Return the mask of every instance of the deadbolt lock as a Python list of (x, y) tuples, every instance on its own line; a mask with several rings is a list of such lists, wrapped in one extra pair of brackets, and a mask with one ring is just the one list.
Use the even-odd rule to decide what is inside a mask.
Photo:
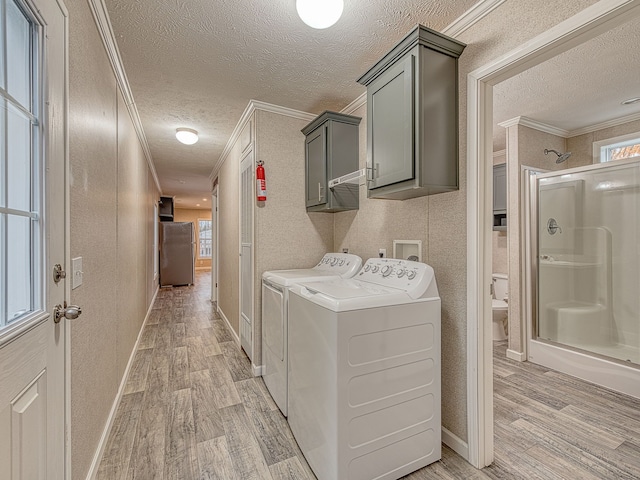
[(56, 264), (53, 269), (53, 277), (55, 284), (59, 283), (62, 279), (66, 278), (66, 272), (65, 272), (60, 264)]

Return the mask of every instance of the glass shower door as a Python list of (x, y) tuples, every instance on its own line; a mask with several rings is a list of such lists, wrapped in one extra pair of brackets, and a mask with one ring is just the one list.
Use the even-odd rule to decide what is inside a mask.
[(536, 179), (537, 213), (537, 321), (534, 326), (533, 339), (585, 354), (640, 367), (640, 162), (616, 162), (539, 175)]

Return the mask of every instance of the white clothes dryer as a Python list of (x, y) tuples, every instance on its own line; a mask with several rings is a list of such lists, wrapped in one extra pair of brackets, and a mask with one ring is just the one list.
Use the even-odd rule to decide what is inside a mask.
[(319, 480), (394, 480), (441, 459), (441, 384), (440, 335), (441, 305), (433, 269), (426, 264), (404, 260), (370, 258), (355, 278), (334, 280), (327, 282), (305, 282), (291, 287), (289, 301), (289, 424), (304, 455)]
[(349, 278), (355, 275), (360, 269), (362, 265), (362, 259), (358, 256), (352, 254), (336, 253), (326, 253), (316, 266), (306, 269), (300, 269), (269, 271), (264, 272), (262, 279), (262, 352), (263, 378), (268, 389), (275, 402), (283, 414), (287, 417), (288, 385), (288, 310), (289, 289), (293, 284), (303, 281), (317, 282), (341, 278)]

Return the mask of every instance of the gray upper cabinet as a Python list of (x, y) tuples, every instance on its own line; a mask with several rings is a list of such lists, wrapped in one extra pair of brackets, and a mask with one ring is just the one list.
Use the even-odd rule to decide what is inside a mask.
[(457, 60), (465, 47), (462, 43), (420, 25), (411, 32), (383, 58), (357, 81), (367, 87), (367, 174), (368, 198), (404, 199), (444, 192), (458, 189), (458, 137)]
[(359, 203), (359, 190), (357, 184), (341, 184), (332, 189), (327, 188), (329, 180), (351, 173), (358, 170), (359, 153), (358, 140), (358, 127), (361, 119), (357, 117), (326, 111), (301, 130), (305, 137), (305, 179), (306, 203), (307, 211), (331, 212), (358, 209)]
[(507, 230), (507, 225), (506, 215), (507, 213), (507, 177), (506, 164), (502, 164), (494, 165), (493, 170), (493, 230)]

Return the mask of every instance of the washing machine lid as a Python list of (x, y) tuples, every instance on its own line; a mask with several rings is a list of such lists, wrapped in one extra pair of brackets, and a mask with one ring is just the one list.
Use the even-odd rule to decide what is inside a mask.
[(268, 271), (263, 274), (263, 280), (282, 287), (289, 287), (294, 284), (302, 282), (316, 282), (340, 278), (340, 276), (334, 272), (325, 271), (314, 269), (294, 269), (292, 270)]
[(415, 302), (405, 291), (399, 289), (377, 285), (353, 279), (335, 279), (330, 281), (318, 282), (305, 282), (292, 286), (290, 292), (335, 312), (339, 312), (397, 305)]
[(316, 266), (311, 268), (268, 271), (263, 273), (263, 280), (281, 287), (288, 287), (296, 283), (321, 281), (338, 278), (350, 278), (357, 274), (362, 265), (362, 260), (358, 255), (339, 253), (326, 253)]

